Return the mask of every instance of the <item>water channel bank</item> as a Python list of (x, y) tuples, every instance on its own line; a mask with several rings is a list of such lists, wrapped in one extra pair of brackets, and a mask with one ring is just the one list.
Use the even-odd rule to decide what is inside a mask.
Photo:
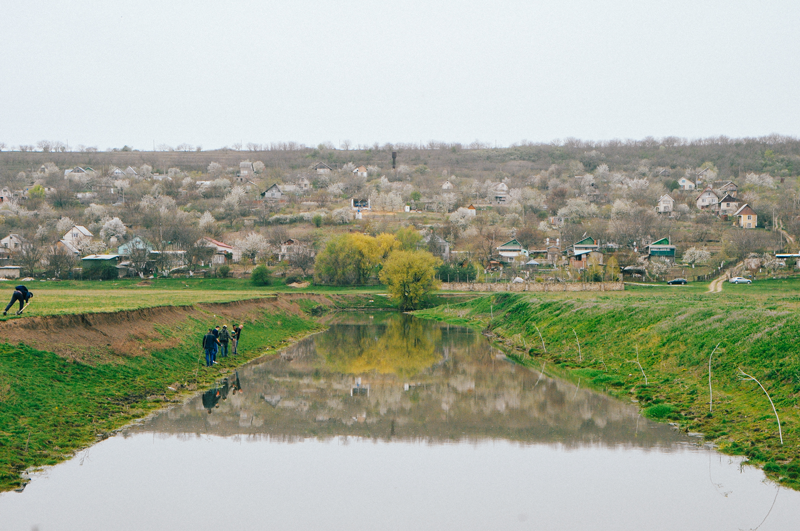
[[(676, 424), (682, 431), (700, 433), (725, 453), (746, 456), (750, 463), (762, 466), (768, 477), (794, 489), (800, 489), (800, 425), (798, 418), (800, 390), (800, 360), (795, 347), (800, 328), (790, 304), (784, 307), (775, 299), (758, 300), (752, 297), (709, 298), (693, 295), (668, 297), (598, 296), (575, 299), (544, 299), (535, 295), (500, 294), (418, 312), (423, 317), (465, 325), (479, 330), (498, 343), (520, 364), (555, 374), (637, 404), (648, 418)], [(744, 379), (742, 371), (759, 379), (771, 396), (780, 419), (780, 428), (767, 397), (756, 382)]]
[(686, 434), (641, 417), (638, 406), (510, 362), (480, 331), (393, 312), (341, 312), (320, 318), (328, 328), (282, 348), (277, 356), (267, 356), (240, 366), (201, 393), (134, 423), (62, 464), (36, 472), (23, 493), (0, 493), (0, 529), (211, 529), (232, 524), (247, 529), (352, 529), (354, 525), (382, 529), (603, 529), (626, 530), (710, 529), (790, 530), (800, 517), (800, 494), (764, 481), (764, 474), (754, 467), (740, 468), (741, 458), (724, 457)]
[[(311, 316), (330, 310), (386, 305), (385, 299), (366, 295), (344, 295), (278, 294), (268, 297), (228, 303), (162, 307), (105, 313), (34, 317), (0, 323), (3, 342), (0, 346), (0, 491), (22, 488), (26, 481), (22, 475), (28, 468), (55, 464), (71, 456), (75, 451), (108, 437), (111, 432), (166, 405), (182, 401), (186, 394), (208, 386), (236, 366), (259, 357), (272, 354), (296, 339), (324, 328)], [(238, 356), (219, 359), (220, 363), (212, 368), (205, 368), (200, 344), (203, 333), (211, 326), (245, 324)]]

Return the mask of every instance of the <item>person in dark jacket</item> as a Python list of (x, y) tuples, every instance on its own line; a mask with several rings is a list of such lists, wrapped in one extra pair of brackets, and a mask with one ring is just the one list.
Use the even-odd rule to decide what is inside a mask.
[(203, 338), (202, 344), (205, 352), (206, 362), (206, 366), (209, 367), (213, 365), (216, 351), (217, 340), (213, 333), (213, 329), (209, 328), (208, 332)]
[(24, 285), (20, 285), (15, 287), (15, 291), (12, 295), (12, 299), (6, 307), (3, 313), (4, 317), (8, 311), (15, 302), (19, 301), (19, 309), (15, 314), (20, 315), (24, 307), (33, 296), (32, 292), (30, 292)]
[(227, 328), (227, 325), (223, 325), (222, 329), (219, 334), (219, 339), (218, 337), (220, 343), (221, 357), (227, 357), (228, 353), (228, 344), (232, 337), (230, 333)]
[(238, 347), (241, 331), (243, 327), (243, 323), (242, 325), (235, 324), (233, 329), (232, 338), (233, 343), (232, 354), (234, 355), (238, 354)]
[(214, 329), (210, 330), (214, 336), (215, 340), (212, 362), (217, 364), (217, 356), (219, 349), (220, 345), (219, 338), (220, 332), (220, 328), (218, 324)]

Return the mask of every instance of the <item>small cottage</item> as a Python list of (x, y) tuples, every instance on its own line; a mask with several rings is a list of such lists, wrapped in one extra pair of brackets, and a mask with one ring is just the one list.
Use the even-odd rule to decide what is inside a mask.
[(756, 228), (757, 224), (757, 214), (748, 204), (744, 204), (734, 214), (737, 218), (736, 224), (743, 228), (748, 229)]
[(666, 194), (660, 197), (658, 201), (657, 208), (657, 213), (672, 213), (674, 209), (674, 205), (675, 201), (670, 195)]

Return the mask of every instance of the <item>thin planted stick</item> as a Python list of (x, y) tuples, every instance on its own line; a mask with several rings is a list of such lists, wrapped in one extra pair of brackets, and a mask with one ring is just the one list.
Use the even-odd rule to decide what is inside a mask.
[(720, 342), (713, 350), (709, 358), (708, 369), (709, 396), (709, 408), (710, 412), (713, 412), (713, 393), (711, 381), (711, 362), (713, 355), (719, 346)]
[(579, 378), (578, 384), (577, 384), (575, 392), (573, 396), (573, 400), (575, 399), (579, 390), (581, 381), (581, 378)]
[(579, 361), (582, 362), (582, 357), (580, 343), (579, 343), (577, 335), (574, 328), (573, 327), (573, 332), (575, 337), (578, 348), (579, 357)]
[(542, 335), (538, 327), (534, 322), (533, 324), (539, 336), (542, 343), (543, 351), (544, 349), (545, 354), (547, 354), (547, 352), (544, 340)]
[(750, 380), (755, 381), (759, 385), (766, 395), (771, 405), (777, 420), (781, 445), (783, 445), (782, 431), (781, 427), (781, 423), (775, 407), (773, 402), (770, 396), (762, 384), (754, 377), (746, 373), (739, 367), (740, 377), (743, 381)]
[(639, 358), (638, 345), (636, 348), (637, 357), (636, 355), (636, 360), (626, 360), (631, 363), (636, 363), (639, 367), (642, 374), (645, 380), (645, 385), (648, 385), (648, 381), (647, 377), (639, 360)]
[(605, 370), (608, 371), (608, 369), (602, 357), (599, 358), (599, 359), (602, 364), (603, 365)]

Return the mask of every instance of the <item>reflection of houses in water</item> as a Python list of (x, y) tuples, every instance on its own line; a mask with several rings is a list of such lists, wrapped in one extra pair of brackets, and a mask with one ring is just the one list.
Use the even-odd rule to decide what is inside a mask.
[[(204, 415), (190, 403), (172, 409), (131, 430), (182, 433), (237, 435), (293, 440), (308, 437), (358, 436), (383, 439), (443, 441), (497, 438), (527, 442), (556, 442), (569, 446), (585, 444), (627, 444), (641, 447), (668, 446), (681, 437), (667, 426), (652, 424), (640, 418), (636, 407), (496, 358), (487, 340), (472, 330), (416, 320), (401, 320), (395, 315), (377, 315), (372, 322), (365, 315), (347, 315), (348, 323), (331, 325), (331, 335), (321, 334), (305, 339), (287, 350), (288, 358), (276, 358), (239, 369), (245, 391), (216, 406), (213, 415)], [(364, 348), (375, 354), (381, 334), (399, 334), (395, 340), (409, 343), (397, 352), (410, 355), (415, 345), (430, 346), (436, 354), (434, 362), (422, 364), (417, 372), (401, 375), (379, 372), (383, 359), (364, 359), (348, 349)], [(369, 385), (359, 382), (359, 373), (343, 374), (342, 369), (367, 367)], [(332, 342), (323, 338), (335, 338), (334, 343), (349, 340), (342, 350), (326, 351), (328, 357), (317, 348), (330, 348)], [(399, 371), (417, 367), (415, 363), (397, 366)], [(360, 329), (355, 321), (369, 324)], [(447, 350), (449, 359), (441, 363)]]
[(356, 379), (355, 385), (351, 387), (350, 392), (350, 396), (369, 396), (370, 387), (369, 384), (362, 386), (361, 379), (360, 377)]

